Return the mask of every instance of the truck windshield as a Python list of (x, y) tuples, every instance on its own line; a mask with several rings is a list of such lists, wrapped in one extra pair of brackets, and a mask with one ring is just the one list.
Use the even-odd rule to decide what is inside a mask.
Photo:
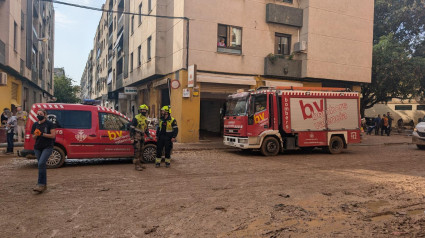
[(226, 103), (226, 111), (225, 116), (237, 116), (246, 115), (247, 107), (248, 96), (243, 96), (245, 97), (235, 97), (233, 98), (229, 97)]

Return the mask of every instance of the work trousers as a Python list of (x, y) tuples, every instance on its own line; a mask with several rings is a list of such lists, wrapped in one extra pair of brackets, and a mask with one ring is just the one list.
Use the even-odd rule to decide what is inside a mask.
[[(157, 143), (157, 157), (156, 155), (157, 160), (156, 163), (159, 163), (160, 163), (164, 146), (165, 148), (165, 155), (166, 163), (169, 163), (170, 159), (170, 155), (172, 147), (171, 137), (164, 135), (162, 135), (158, 138)], [(158, 161), (159, 158), (159, 162)]]

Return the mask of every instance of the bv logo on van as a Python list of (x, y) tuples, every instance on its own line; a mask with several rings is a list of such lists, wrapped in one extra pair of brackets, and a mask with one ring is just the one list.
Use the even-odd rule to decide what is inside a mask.
[(77, 134), (76, 133), (75, 137), (79, 142), (83, 142), (87, 137), (86, 133), (85, 135), (83, 130), (79, 130)]
[(108, 131), (107, 130), (108, 134), (110, 140), (116, 140), (114, 139), (118, 138), (122, 137), (123, 132), (121, 131)]

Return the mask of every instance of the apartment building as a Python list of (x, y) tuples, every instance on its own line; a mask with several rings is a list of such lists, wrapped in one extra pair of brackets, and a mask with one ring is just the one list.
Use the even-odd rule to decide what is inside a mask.
[[(161, 106), (170, 104), (172, 108), (172, 115), (178, 120), (180, 130), (178, 140), (182, 142), (199, 141), (200, 133), (207, 132), (219, 134), (222, 126), (220, 112), (228, 95), (239, 89), (246, 90), (263, 86), (271, 86), (345, 87), (359, 92), (361, 83), (369, 83), (371, 78), (374, 2), (367, 0), (352, 1), (346, 0), (243, 0), (181, 0), (177, 1), (165, 0), (108, 0), (104, 6), (105, 11), (111, 9), (118, 12), (106, 13), (108, 29), (107, 80), (107, 90), (93, 98), (103, 99), (101, 104), (117, 109), (131, 117), (137, 110), (137, 106), (145, 102), (150, 108), (150, 116), (157, 117)], [(138, 14), (120, 14), (120, 11)]]
[(10, 1), (0, 0), (0, 74), (1, 78), (0, 83), (0, 108), (10, 108), (14, 111), (17, 105), (21, 105), (27, 112), (33, 103), (45, 102), (51, 99), (54, 89), (53, 76), (54, 28), (54, 11), (52, 3), (35, 0), (22, 0)]

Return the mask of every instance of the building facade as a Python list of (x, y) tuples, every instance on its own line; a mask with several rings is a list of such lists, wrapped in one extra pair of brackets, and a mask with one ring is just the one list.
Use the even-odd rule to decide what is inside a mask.
[[(99, 60), (93, 60), (93, 53), (91, 53), (80, 85), (91, 85), (94, 89), (101, 77), (106, 77), (106, 85), (101, 92), (84, 95), (91, 98), (102, 100), (102, 106), (112, 107), (131, 117), (137, 112), (137, 106), (145, 102), (150, 108), (150, 117), (158, 117), (161, 106), (171, 104), (172, 114), (179, 123), (179, 141), (185, 142), (199, 141), (200, 132), (220, 134), (221, 126), (220, 112), (228, 95), (239, 89), (246, 90), (263, 86), (271, 86), (345, 87), (359, 92), (361, 83), (369, 83), (371, 78), (374, 2), (367, 0), (354, 1), (306, 0), (253, 0), (239, 1), (217, 0), (190, 0), (172, 1), (150, 0), (108, 0), (102, 8), (116, 12), (103, 14), (96, 35), (93, 51), (98, 52), (99, 42), (106, 42), (106, 53), (101, 51)], [(103, 62), (102, 57), (106, 57), (107, 76), (96, 68), (90, 67), (90, 62)], [(194, 76), (193, 83), (188, 84), (188, 78)], [(137, 14), (119, 14), (123, 11)]]
[(52, 3), (35, 0), (28, 0), (6, 1), (2, 0), (0, 3), (0, 70), (1, 77), (0, 94), (0, 108), (11, 108), (13, 112), (18, 105), (22, 106), (24, 110), (28, 111), (33, 103), (44, 102), (48, 101), (52, 96), (54, 88), (53, 78), (54, 26), (54, 11)]

